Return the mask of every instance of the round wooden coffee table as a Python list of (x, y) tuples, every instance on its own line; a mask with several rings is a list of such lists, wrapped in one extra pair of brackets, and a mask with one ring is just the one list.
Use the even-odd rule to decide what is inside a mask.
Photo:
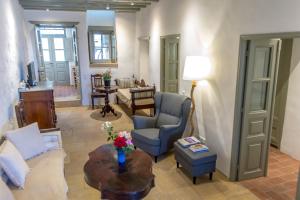
[(154, 176), (152, 172), (152, 160), (150, 156), (143, 152), (139, 150), (134, 151), (126, 157), (126, 164), (124, 169), (121, 169), (118, 164), (117, 159), (116, 151), (111, 144), (107, 144), (99, 147), (95, 150), (89, 153), (89, 159), (86, 163), (84, 167), (85, 180), (87, 184), (96, 189), (101, 191), (101, 199), (118, 200), (135, 200), (144, 198), (150, 191), (154, 185)]

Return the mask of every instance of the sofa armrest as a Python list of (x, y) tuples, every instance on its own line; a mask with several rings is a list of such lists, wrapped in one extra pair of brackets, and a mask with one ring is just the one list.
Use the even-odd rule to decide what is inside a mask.
[(48, 149), (49, 150), (58, 149), (62, 149), (62, 144), (61, 131), (53, 131), (49, 132), (44, 132), (42, 135), (44, 141)]
[(138, 116), (133, 116), (134, 129), (138, 129), (153, 128), (155, 127), (156, 119), (156, 117), (152, 117)]

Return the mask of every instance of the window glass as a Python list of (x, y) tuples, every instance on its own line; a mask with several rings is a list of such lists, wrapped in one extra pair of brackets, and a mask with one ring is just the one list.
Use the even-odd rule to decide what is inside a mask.
[(110, 39), (109, 40), (110, 36), (111, 35), (105, 34), (103, 34), (102, 37), (102, 46), (105, 47), (109, 47)]
[(55, 50), (55, 55), (56, 61), (65, 61), (65, 55), (64, 50)]
[(99, 29), (99, 31), (97, 31), (91, 30), (93, 31), (89, 31), (89, 39), (90, 57), (90, 62), (93, 63), (105, 63), (116, 62), (117, 59), (116, 46), (115, 36), (113, 31), (109, 32), (105, 29), (102, 33)]
[(54, 48), (57, 49), (64, 49), (64, 42), (63, 38), (54, 38)]
[(94, 43), (95, 47), (101, 47), (102, 45), (101, 34), (94, 34)]
[(101, 60), (102, 58), (103, 52), (102, 54), (102, 49), (95, 49), (94, 59), (97, 60)]
[(50, 59), (49, 50), (43, 50), (43, 56), (44, 62), (50, 62)]
[(41, 39), (42, 43), (42, 48), (45, 49), (49, 49), (48, 38), (43, 38)]
[(64, 29), (41, 29), (40, 32), (41, 35), (63, 35), (65, 34)]
[(109, 48), (103, 48), (103, 58), (101, 59), (107, 60), (111, 59), (110, 58)]

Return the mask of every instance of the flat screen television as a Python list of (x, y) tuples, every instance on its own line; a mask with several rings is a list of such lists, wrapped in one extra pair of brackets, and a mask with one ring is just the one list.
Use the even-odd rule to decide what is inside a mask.
[(27, 82), (30, 86), (34, 86), (36, 84), (36, 80), (35, 69), (34, 63), (33, 61), (27, 64), (27, 71), (28, 73), (27, 78)]

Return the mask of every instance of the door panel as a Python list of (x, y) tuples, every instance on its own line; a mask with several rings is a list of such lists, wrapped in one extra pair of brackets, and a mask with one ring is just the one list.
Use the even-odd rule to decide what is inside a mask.
[(279, 41), (280, 40), (251, 40), (248, 45), (248, 54), (246, 66), (246, 71), (243, 110), (242, 131), (240, 145), (239, 168), (238, 179), (241, 180), (263, 176), (266, 172), (268, 150), (270, 134), (270, 124), (271, 120), (274, 86), (275, 75)]
[(55, 85), (69, 85), (70, 83), (69, 65), (65, 58), (64, 39), (66, 39), (62, 37), (48, 36), (50, 37), (43, 36), (41, 40), (43, 51), (44, 64), (45, 68), (46, 78), (47, 80), (54, 81)]
[(179, 39), (176, 38), (178, 37), (173, 36), (175, 37), (166, 38), (165, 41), (165, 85), (164, 91), (167, 92), (178, 93), (178, 71), (179, 51)]

